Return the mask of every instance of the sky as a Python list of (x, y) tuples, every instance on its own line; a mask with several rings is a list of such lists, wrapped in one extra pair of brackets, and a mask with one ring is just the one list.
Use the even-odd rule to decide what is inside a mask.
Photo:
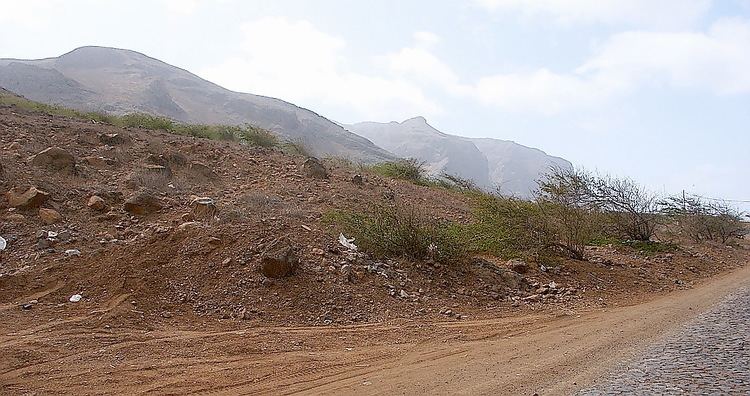
[(57, 56), (86, 44), (132, 49), (183, 68), (229, 89), (281, 98), (340, 122), (399, 121), (421, 115), (442, 132), (473, 137), (494, 137), (536, 147), (589, 170), (629, 177), (660, 193), (691, 192), (711, 197), (750, 201), (750, 0), (383, 0), (379, 1), (309, 0), (156, 0), (148, 1), (68, 0), (0, 0), (0, 57), (35, 58)]

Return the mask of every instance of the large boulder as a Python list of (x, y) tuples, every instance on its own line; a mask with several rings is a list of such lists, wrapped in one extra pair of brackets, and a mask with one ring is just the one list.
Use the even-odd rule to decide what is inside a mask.
[(66, 171), (71, 173), (75, 173), (75, 157), (68, 152), (58, 147), (50, 147), (31, 157), (31, 161), (32, 165), (46, 168), (58, 171)]
[(281, 278), (290, 276), (294, 274), (297, 268), (299, 261), (292, 246), (285, 245), (264, 254), (261, 260), (260, 271), (263, 275), (269, 278)]
[(146, 191), (142, 191), (133, 195), (126, 200), (123, 205), (123, 209), (127, 212), (136, 215), (145, 215), (153, 213), (161, 209), (163, 206), (159, 198)]
[(48, 200), (50, 196), (50, 194), (35, 187), (31, 187), (26, 190), (13, 189), (6, 193), (7, 200), (10, 207), (22, 209), (29, 209), (38, 208)]

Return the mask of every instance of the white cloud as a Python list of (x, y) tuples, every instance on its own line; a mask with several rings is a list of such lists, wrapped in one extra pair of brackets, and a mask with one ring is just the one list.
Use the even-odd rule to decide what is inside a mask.
[(719, 95), (750, 93), (750, 33), (750, 21), (736, 19), (718, 20), (706, 33), (627, 32), (614, 35), (600, 46), (596, 54), (573, 72), (567, 73), (555, 73), (543, 68), (529, 72), (500, 74), (482, 78), (474, 85), (474, 93), (482, 103), (513, 111), (528, 111), (546, 114), (556, 114), (567, 110), (602, 105), (613, 97), (629, 93), (651, 85), (702, 90)]
[(530, 17), (540, 16), (553, 18), (557, 22), (562, 24), (585, 23), (624, 24), (644, 26), (655, 28), (673, 28), (691, 25), (707, 12), (711, 6), (712, 0), (559, 0), (473, 0), (478, 5), (494, 11), (516, 11)]
[(513, 111), (529, 111), (550, 115), (558, 113), (574, 107), (588, 106), (596, 104), (611, 93), (608, 88), (588, 79), (572, 75), (564, 75), (553, 73), (546, 69), (540, 69), (535, 71), (523, 73), (500, 74), (481, 78), (474, 87), (474, 94), (481, 103)]
[(656, 82), (673, 86), (703, 89), (718, 94), (750, 93), (750, 21), (737, 19), (726, 19), (715, 22), (706, 33), (691, 33), (627, 32), (615, 35), (604, 44), (598, 54), (577, 70), (582, 73), (591, 73), (614, 84), (627, 84), (632, 85)]
[(415, 32), (413, 36), (417, 46), (429, 48), (433, 47), (440, 42), (440, 37), (434, 33), (427, 31), (419, 31)]
[(0, 0), (0, 23), (16, 24), (26, 28), (38, 30), (44, 28), (46, 23), (54, 16), (53, 10), (65, 6), (64, 0), (28, 0), (24, 1), (10, 0)]
[(301, 104), (316, 102), (333, 107), (343, 107), (350, 111), (350, 118), (360, 117), (366, 119), (405, 118), (414, 114), (434, 115), (440, 111), (439, 106), (425, 95), (418, 85), (406, 79), (388, 74), (383, 75), (367, 74), (355, 71), (345, 53), (347, 44), (344, 39), (321, 31), (307, 21), (293, 21), (279, 17), (268, 17), (242, 25), (242, 43), (240, 55), (212, 67), (204, 69), (201, 74), (211, 80), (233, 89), (248, 92), (281, 98)]
[(200, 5), (200, 0), (162, 0), (164, 5), (166, 9), (169, 14), (186, 15), (191, 15), (196, 12), (196, 11)]

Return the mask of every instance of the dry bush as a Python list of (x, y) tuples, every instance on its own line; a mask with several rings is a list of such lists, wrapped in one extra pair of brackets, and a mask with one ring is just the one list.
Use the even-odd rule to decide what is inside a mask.
[(359, 248), (376, 256), (385, 257), (404, 257), (419, 260), (433, 260), (437, 262), (450, 263), (460, 261), (466, 257), (467, 253), (466, 248), (458, 233), (458, 229), (455, 224), (442, 220), (431, 218), (414, 206), (406, 204), (397, 204), (393, 205), (377, 205), (368, 213), (363, 214), (339, 212), (330, 213), (325, 216), (326, 221), (333, 224), (346, 235), (354, 237)]
[(683, 195), (665, 198), (660, 204), (662, 213), (673, 220), (681, 232), (696, 242), (711, 240), (725, 244), (732, 239), (743, 238), (748, 232), (747, 226), (743, 221), (744, 214), (727, 203), (719, 201), (708, 202), (695, 195)]

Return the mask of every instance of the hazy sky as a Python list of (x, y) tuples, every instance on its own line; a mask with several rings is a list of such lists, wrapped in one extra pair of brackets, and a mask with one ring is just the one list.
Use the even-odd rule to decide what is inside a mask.
[(0, 57), (33, 58), (57, 56), (83, 45), (104, 45), (136, 50), (186, 69), (230, 89), (282, 98), (341, 122), (401, 120), (422, 114), (441, 131), (467, 136), (508, 139), (539, 148), (590, 169), (630, 176), (658, 191), (688, 190), (711, 196), (750, 200), (750, 0), (538, 0), (318, 1), (160, 0), (150, 1), (0, 0)]

